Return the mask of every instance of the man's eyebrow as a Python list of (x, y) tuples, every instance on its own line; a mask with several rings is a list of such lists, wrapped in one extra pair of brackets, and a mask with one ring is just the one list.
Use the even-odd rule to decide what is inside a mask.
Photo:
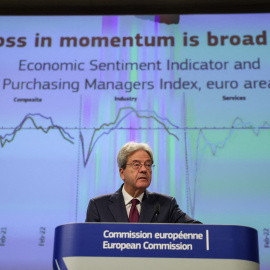
[[(143, 163), (139, 160), (135, 160), (137, 159), (130, 161), (132, 162), (140, 162)], [(151, 159), (149, 159), (144, 162), (152, 162)]]

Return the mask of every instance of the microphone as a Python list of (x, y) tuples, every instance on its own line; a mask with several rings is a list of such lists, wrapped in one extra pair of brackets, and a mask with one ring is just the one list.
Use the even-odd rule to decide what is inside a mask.
[(158, 201), (155, 206), (155, 212), (156, 222), (158, 217), (158, 216), (160, 212), (160, 205)]

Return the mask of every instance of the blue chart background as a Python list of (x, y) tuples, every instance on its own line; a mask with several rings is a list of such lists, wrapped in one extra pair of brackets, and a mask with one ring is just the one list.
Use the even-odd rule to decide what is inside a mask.
[[(252, 14), (248, 15), (181, 15), (179, 23), (169, 25), (161, 22), (160, 16), (1, 17), (0, 22), (6, 28), (1, 30), (1, 37), (27, 37), (27, 47), (11, 47), (1, 46), (0, 81), (0, 179), (1, 185), (0, 208), (0, 269), (51, 269), (54, 231), (55, 227), (64, 223), (84, 221), (88, 202), (91, 197), (115, 191), (121, 184), (116, 163), (117, 152), (126, 141), (132, 140), (148, 142), (154, 150), (155, 167), (150, 190), (175, 196), (181, 208), (190, 215), (206, 224), (234, 224), (250, 226), (258, 229), (261, 266), (262, 270), (270, 269), (269, 238), (270, 223), (269, 206), (270, 202), (269, 159), (270, 148), (269, 137), (269, 88), (244, 89), (244, 80), (268, 80), (270, 63), (268, 42), (269, 14)], [(65, 36), (83, 37), (102, 36), (136, 36), (138, 32), (142, 36), (175, 36), (175, 46), (134, 47), (59, 47), (59, 38)], [(95, 60), (102, 62), (161, 62), (161, 70), (135, 71), (90, 71), (89, 61)], [(13, 89), (3, 85), (4, 79), (11, 79), (14, 83), (35, 80), (39, 81), (78, 82), (78, 91), (70, 89), (42, 90)], [(214, 35), (237, 35), (243, 39), (244, 35), (258, 36), (266, 31), (266, 45), (232, 45), (226, 41), (225, 45), (208, 46), (206, 38), (208, 30)], [(84, 62), (85, 70), (61, 71), (19, 71), (19, 60), (30, 62)], [(193, 61), (228, 61), (227, 70), (195, 70), (171, 71), (166, 69), (166, 60), (181, 62), (186, 60)], [(85, 80), (136, 82), (153, 81), (153, 89), (116, 90), (111, 88), (104, 90), (84, 89)], [(180, 79), (190, 81), (197, 81), (201, 90), (161, 90), (159, 83), (161, 78), (167, 81), (176, 81)], [(229, 87), (206, 89), (207, 81), (230, 81), (238, 82), (236, 90)], [(260, 61), (260, 68), (239, 70), (234, 69), (235, 61)], [(35, 47), (34, 42), (37, 32), (41, 36), (53, 38), (51, 47)], [(183, 36), (197, 36), (199, 46), (184, 46)], [(43, 102), (14, 102), (14, 98), (40, 98)], [(224, 101), (223, 96), (245, 96), (245, 100)], [(115, 97), (134, 97), (137, 101), (116, 101)]]

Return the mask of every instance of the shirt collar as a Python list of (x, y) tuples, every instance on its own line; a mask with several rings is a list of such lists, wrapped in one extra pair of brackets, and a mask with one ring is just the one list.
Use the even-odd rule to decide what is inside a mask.
[[(122, 192), (123, 196), (125, 205), (129, 204), (133, 198), (130, 194), (127, 193), (123, 185)], [(142, 199), (144, 195), (144, 192), (137, 197), (135, 198), (137, 199), (141, 202), (139, 203), (142, 203)]]

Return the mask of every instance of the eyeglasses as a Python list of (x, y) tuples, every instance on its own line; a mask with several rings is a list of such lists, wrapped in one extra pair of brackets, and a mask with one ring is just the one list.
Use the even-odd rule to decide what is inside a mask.
[(133, 163), (125, 164), (126, 165), (131, 165), (133, 169), (138, 170), (143, 166), (148, 170), (152, 170), (153, 167), (155, 167), (155, 165), (149, 162), (142, 163), (140, 162), (131, 162)]

